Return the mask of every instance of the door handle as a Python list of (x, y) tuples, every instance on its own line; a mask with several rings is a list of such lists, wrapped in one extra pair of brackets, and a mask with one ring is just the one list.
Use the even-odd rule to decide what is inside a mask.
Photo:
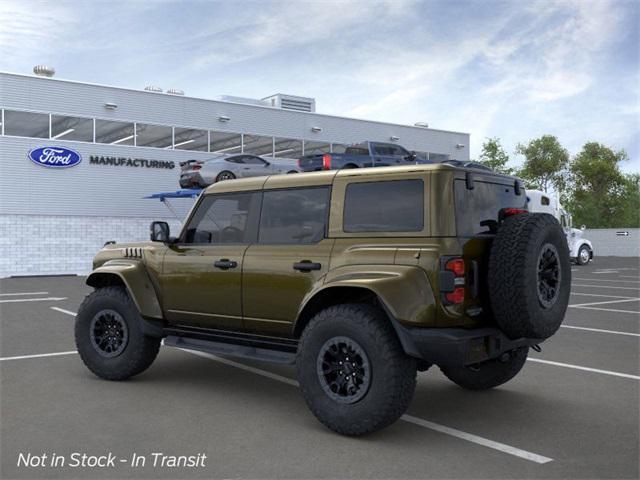
[(300, 261), (302, 262), (297, 262), (293, 264), (293, 268), (296, 270), (304, 272), (310, 271), (319, 270), (321, 269), (321, 265), (322, 264), (309, 261)]
[(227, 259), (221, 259), (214, 262), (214, 266), (221, 269), (225, 270), (235, 268), (237, 267), (237, 262), (235, 261), (231, 261)]

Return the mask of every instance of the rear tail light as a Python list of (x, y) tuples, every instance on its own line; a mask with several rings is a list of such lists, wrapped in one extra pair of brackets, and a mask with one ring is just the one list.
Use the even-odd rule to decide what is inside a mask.
[(464, 303), (465, 293), (465, 263), (463, 258), (457, 257), (452, 257), (448, 258), (444, 257), (441, 262), (440, 287), (443, 297), (443, 302), (447, 305), (459, 305)]
[(504, 218), (520, 214), (524, 214), (529, 213), (527, 209), (515, 208), (505, 208), (500, 211), (500, 218)]
[(332, 158), (330, 154), (324, 154), (322, 157), (322, 169), (325, 170), (330, 170), (331, 168), (331, 162)]
[(465, 270), (465, 266), (463, 258), (455, 258), (448, 260), (445, 264), (445, 270), (448, 270), (454, 273), (455, 276), (458, 277), (464, 276)]
[(299, 159), (298, 158), (297, 163), (298, 168), (301, 168), (301, 159)]
[(193, 170), (200, 170), (202, 167), (202, 165), (194, 165), (190, 168)]
[(445, 299), (451, 304), (462, 304), (464, 301), (464, 293), (465, 295), (464, 287), (456, 287), (454, 291), (445, 294)]

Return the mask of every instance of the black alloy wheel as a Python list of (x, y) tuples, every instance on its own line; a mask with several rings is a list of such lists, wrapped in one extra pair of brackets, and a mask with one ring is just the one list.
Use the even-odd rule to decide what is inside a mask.
[(320, 383), (324, 391), (330, 398), (339, 403), (348, 404), (354, 403), (361, 399), (368, 391), (371, 377), (371, 369), (368, 357), (360, 345), (350, 338), (343, 336), (338, 336), (330, 339), (321, 347), (317, 360), (317, 372)]

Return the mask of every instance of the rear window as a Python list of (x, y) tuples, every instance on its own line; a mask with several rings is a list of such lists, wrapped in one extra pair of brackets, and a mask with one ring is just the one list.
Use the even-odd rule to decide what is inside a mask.
[(454, 180), (457, 236), (472, 236), (476, 234), (489, 232), (489, 227), (480, 223), (487, 221), (498, 221), (499, 211), (503, 208), (526, 208), (526, 194), (516, 195), (513, 186), (495, 183), (475, 181), (473, 190), (467, 189), (465, 180)]
[(355, 183), (349, 184), (346, 189), (344, 207), (344, 221), (343, 228), (345, 232), (415, 232), (422, 231), (424, 227), (424, 182), (419, 179), (378, 182)]

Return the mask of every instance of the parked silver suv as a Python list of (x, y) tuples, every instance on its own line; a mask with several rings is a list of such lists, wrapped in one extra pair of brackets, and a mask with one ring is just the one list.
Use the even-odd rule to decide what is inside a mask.
[(202, 187), (203, 188), (219, 181), (238, 178), (290, 173), (298, 173), (296, 161), (292, 159), (274, 158), (265, 159), (259, 156), (247, 154), (238, 154), (234, 155), (219, 155), (207, 160), (191, 160), (181, 163), (180, 188)]

